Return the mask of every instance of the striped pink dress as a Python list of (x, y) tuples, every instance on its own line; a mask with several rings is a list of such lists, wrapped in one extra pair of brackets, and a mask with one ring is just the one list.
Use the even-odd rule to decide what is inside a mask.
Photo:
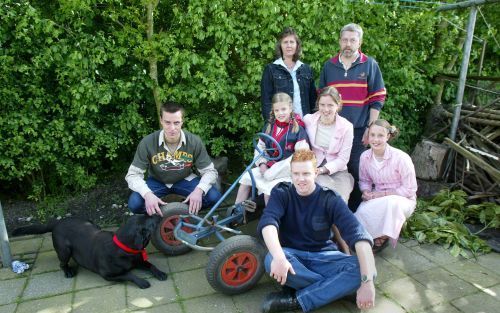
[(416, 198), (417, 184), (414, 166), (409, 155), (402, 151), (387, 144), (382, 162), (378, 162), (374, 157), (371, 149), (364, 152), (360, 158), (359, 183), (361, 191), (386, 191), (395, 194), (361, 202), (355, 214), (358, 219), (372, 236), (374, 239), (385, 235), (391, 238), (392, 245), (395, 247), (401, 228), (406, 220), (414, 211), (416, 204)]

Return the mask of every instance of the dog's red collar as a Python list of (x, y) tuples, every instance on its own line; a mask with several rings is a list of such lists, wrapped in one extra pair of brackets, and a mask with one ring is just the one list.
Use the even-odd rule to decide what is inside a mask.
[(113, 237), (113, 242), (120, 248), (126, 252), (134, 254), (141, 254), (144, 262), (148, 260), (148, 256), (146, 250), (143, 248), (142, 250), (138, 250), (132, 249), (126, 246), (126, 245), (119, 241), (119, 240), (115, 234)]

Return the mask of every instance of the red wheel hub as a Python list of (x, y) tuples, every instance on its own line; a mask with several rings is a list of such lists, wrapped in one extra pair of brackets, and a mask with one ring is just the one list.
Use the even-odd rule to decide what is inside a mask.
[[(159, 227), (160, 227), (160, 231), (161, 237), (165, 243), (171, 246), (175, 246), (183, 244), (182, 243), (182, 242), (176, 239), (173, 232), (176, 226), (179, 222), (180, 218), (178, 215), (175, 215), (165, 218), (162, 223)], [(190, 233), (194, 230), (188, 227), (182, 227), (182, 228), (185, 232)], [(186, 222), (189, 222), (187, 218), (182, 221)]]
[(223, 265), (221, 271), (221, 277), (223, 282), (228, 285), (233, 286), (238, 286), (243, 284), (250, 280), (255, 274), (258, 268), (259, 261), (254, 254), (247, 252), (239, 252), (230, 256), (227, 260)]

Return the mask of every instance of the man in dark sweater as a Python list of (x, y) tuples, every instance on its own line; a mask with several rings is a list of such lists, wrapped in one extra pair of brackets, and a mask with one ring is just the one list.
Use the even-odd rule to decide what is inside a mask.
[[(374, 306), (375, 295), (374, 280), (376, 276), (376, 269), (371, 247), (373, 243), (372, 238), (354, 216), (340, 196), (333, 191), (321, 188), (314, 182), (317, 175), (315, 154), (308, 150), (299, 150), (294, 153), (291, 163), (292, 183), (281, 183), (272, 190), (270, 198), (258, 225), (258, 233), (262, 235), (269, 251), (265, 263), (267, 272), (280, 284), (288, 286), (292, 291), (272, 293), (267, 296), (262, 305), (262, 311), (266, 313), (301, 309), (306, 313), (357, 291), (357, 304), (360, 309), (368, 309)], [(331, 239), (331, 230), (333, 223), (337, 226), (351, 249), (356, 251), (357, 256), (347, 255), (339, 251)]]
[[(184, 110), (182, 106), (176, 103), (170, 102), (161, 105), (161, 120), (162, 130), (155, 131), (142, 139), (138, 146), (132, 163), (125, 178), (129, 187), (133, 191), (129, 198), (128, 206), (133, 213), (162, 214), (159, 206), (166, 203), (160, 199), (170, 193), (178, 194), (186, 197), (185, 202), (189, 202), (189, 213), (197, 214), (201, 207), (208, 207), (216, 203), (221, 197), (220, 192), (213, 186), (216, 181), (218, 174), (209, 156), (203, 143), (199, 137), (183, 129)], [(194, 167), (200, 173), (201, 177), (195, 174)], [(146, 180), (144, 178), (146, 171), (148, 176)]]
[(362, 53), (360, 49), (363, 37), (363, 30), (359, 25), (352, 23), (341, 28), (339, 41), (340, 53), (325, 62), (320, 75), (319, 89), (329, 86), (335, 87), (342, 96), (343, 109), (339, 114), (353, 124), (354, 130), (354, 136), (348, 168), (349, 173), (353, 175), (355, 181), (354, 188), (349, 199), (349, 207), (354, 213), (361, 202), (361, 193), (358, 186), (359, 176), (359, 163), (360, 155), (366, 150), (365, 146), (368, 142), (367, 128), (373, 121), (377, 120), (386, 98), (386, 91), (381, 71), (376, 60)]

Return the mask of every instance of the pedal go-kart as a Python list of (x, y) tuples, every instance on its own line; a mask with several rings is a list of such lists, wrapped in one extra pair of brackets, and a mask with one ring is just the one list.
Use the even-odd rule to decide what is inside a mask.
[[(188, 213), (188, 205), (180, 202), (169, 203), (161, 207), (163, 216), (159, 226), (151, 238), (155, 247), (164, 254), (173, 256), (184, 254), (192, 250), (211, 251), (205, 273), (209, 283), (215, 290), (228, 295), (240, 294), (254, 287), (264, 273), (264, 258), (267, 252), (265, 247), (260, 240), (251, 236), (242, 234), (242, 231), (236, 229), (237, 226), (247, 224), (247, 212), (254, 212), (256, 207), (255, 202), (256, 192), (255, 181), (251, 170), (257, 160), (263, 157), (269, 160), (276, 160), (282, 157), (281, 147), (275, 139), (264, 133), (258, 133), (253, 140), (254, 148), (259, 152), (239, 177), (228, 189), (217, 203), (202, 217), (194, 215)], [(251, 200), (221, 210), (220, 206), (238, 184), (245, 172), (249, 173), (252, 183)], [(260, 149), (257, 143), (260, 138), (266, 138), (271, 140), (274, 148), (266, 149)], [(215, 237), (217, 245), (202, 246), (199, 241), (211, 237)], [(225, 216), (221, 218), (217, 214), (225, 211)]]

